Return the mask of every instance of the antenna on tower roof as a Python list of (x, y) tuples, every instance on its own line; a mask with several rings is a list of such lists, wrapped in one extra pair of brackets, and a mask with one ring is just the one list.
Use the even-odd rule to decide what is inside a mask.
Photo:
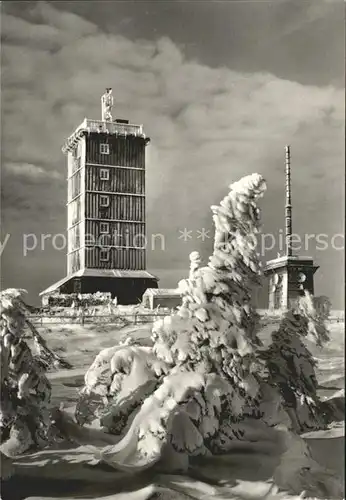
[(291, 160), (290, 151), (290, 146), (286, 144), (285, 151), (286, 183), (286, 193), (285, 216), (285, 227), (286, 249), (286, 256), (292, 256), (292, 206), (291, 201), (292, 203), (291, 196), (291, 168), (290, 164)]

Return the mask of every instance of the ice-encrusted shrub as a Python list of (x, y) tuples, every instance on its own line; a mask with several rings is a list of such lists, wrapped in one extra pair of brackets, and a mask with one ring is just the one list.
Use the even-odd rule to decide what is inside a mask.
[(307, 337), (310, 337), (319, 346), (323, 346), (329, 339), (329, 334), (326, 323), (330, 315), (331, 303), (328, 297), (323, 296), (317, 297), (312, 296), (307, 290), (304, 295), (298, 302), (298, 312), (308, 320), (308, 326)]
[(291, 417), (292, 423), (296, 431), (301, 432), (325, 427), (336, 417), (332, 402), (324, 402), (322, 405), (317, 393), (318, 385), (315, 371), (317, 363), (306, 344), (306, 340), (312, 341), (321, 348), (329, 339), (329, 333), (326, 325), (330, 312), (331, 303), (327, 297), (314, 297), (306, 290), (304, 295), (300, 297), (295, 306), (289, 311), (283, 314), (278, 330), (273, 332), (270, 345), (267, 350), (261, 352), (260, 357), (265, 360), (269, 375), (266, 381), (278, 387), (283, 398), (285, 408)]
[(283, 399), (284, 407), (289, 414), (295, 431), (300, 432), (310, 429), (322, 427), (324, 420), (320, 408), (319, 399), (317, 393), (318, 385), (315, 372), (316, 362), (303, 341), (309, 334), (313, 334), (318, 344), (324, 341), (328, 338), (327, 330), (324, 323), (315, 321), (311, 306), (313, 300), (307, 292), (305, 297), (297, 303), (297, 310), (290, 310), (283, 315), (278, 330), (273, 332), (269, 347), (258, 355), (265, 361), (268, 372), (268, 383), (278, 388)]
[[(192, 252), (189, 278), (178, 283), (182, 294), (182, 306), (173, 314), (155, 323), (153, 330), (153, 348), (134, 346), (118, 346), (101, 352), (87, 373), (81, 399), (76, 412), (77, 421), (88, 423), (97, 416), (108, 431), (117, 432), (122, 437), (133, 431), (138, 435), (137, 449), (149, 461), (160, 456), (163, 446), (172, 447), (177, 453), (200, 454), (224, 452), (232, 440), (246, 438), (247, 427), (242, 424), (248, 418), (259, 418), (261, 414), (260, 403), (261, 391), (255, 352), (259, 342), (257, 336), (259, 317), (251, 305), (251, 289), (260, 283), (260, 265), (256, 251), (256, 235), (259, 230), (260, 219), (257, 202), (265, 190), (265, 182), (259, 174), (253, 174), (230, 186), (230, 192), (219, 205), (212, 207), (215, 230), (214, 251), (206, 266), (202, 266), (197, 252)], [(151, 416), (150, 424), (144, 423), (149, 412)]]
[[(66, 367), (71, 366), (52, 352), (47, 346), (44, 340), (26, 317), (30, 310), (23, 300), (25, 290), (13, 289), (8, 289), (0, 292), (1, 320), (1, 338), (0, 342), (1, 356), (1, 398), (0, 413), (1, 449), (6, 454), (21, 454), (33, 446), (43, 446), (47, 443), (50, 424), (49, 419), (49, 406), (51, 394), (51, 387), (46, 375), (46, 370), (54, 365)], [(25, 335), (25, 326), (31, 332), (36, 353), (33, 353), (27, 342)]]

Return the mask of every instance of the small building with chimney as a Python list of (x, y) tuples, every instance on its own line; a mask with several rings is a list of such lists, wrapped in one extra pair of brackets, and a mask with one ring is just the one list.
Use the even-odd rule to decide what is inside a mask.
[(63, 147), (63, 152), (67, 158), (67, 276), (45, 290), (39, 295), (44, 296), (59, 293), (93, 294), (97, 292), (110, 293), (121, 304), (135, 304), (140, 302), (144, 293), (147, 288), (157, 288), (159, 279), (146, 270), (146, 224), (145, 201), (146, 148), (151, 140), (144, 134), (143, 125), (130, 124), (128, 120), (113, 119), (112, 112), (113, 102), (112, 89), (108, 88), (101, 98), (101, 120), (90, 119), (86, 118), (67, 139)]
[(267, 262), (264, 269), (264, 274), (268, 277), (269, 283), (269, 310), (289, 309), (296, 301), (300, 295), (303, 295), (306, 289), (310, 294), (314, 295), (314, 275), (319, 266), (314, 265), (313, 258), (295, 255), (293, 254), (292, 245), (292, 210), (291, 187), (291, 155), (290, 146), (286, 146), (285, 150), (286, 190), (285, 221), (285, 232), (286, 254), (277, 258)]

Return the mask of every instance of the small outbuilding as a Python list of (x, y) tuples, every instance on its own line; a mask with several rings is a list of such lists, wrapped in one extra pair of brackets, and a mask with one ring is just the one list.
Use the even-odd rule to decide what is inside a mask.
[(179, 289), (168, 289), (152, 288), (148, 288), (144, 293), (142, 299), (142, 305), (147, 308), (151, 309), (155, 309), (158, 307), (173, 309), (181, 305), (182, 295)]

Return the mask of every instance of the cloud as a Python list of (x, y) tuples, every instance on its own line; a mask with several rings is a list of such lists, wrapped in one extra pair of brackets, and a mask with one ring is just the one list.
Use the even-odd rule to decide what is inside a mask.
[(291, 12), (294, 12), (293, 20), (292, 18), (281, 31), (281, 36), (285, 36), (293, 34), (304, 28), (307, 29), (308, 24), (318, 21), (330, 13), (332, 5), (333, 6), (341, 3), (334, 0), (323, 0), (315, 3), (313, 0), (307, 0), (304, 4), (294, 1), (296, 9), (292, 9), (292, 1), (286, 3), (288, 8), (289, 6)]
[[(65, 227), (65, 208), (66, 187), (61, 177), (67, 169), (61, 147), (66, 138), (85, 117), (100, 119), (100, 96), (106, 86), (112, 86), (115, 99), (114, 115), (142, 124), (152, 140), (147, 152), (148, 231), (165, 233), (167, 244), (166, 252), (155, 251), (149, 254), (150, 267), (169, 268), (173, 259), (178, 268), (186, 267), (190, 249), (201, 247), (200, 241), (194, 240), (189, 247), (176, 239), (179, 228), (190, 227), (194, 230), (212, 224), (208, 207), (223, 197), (229, 184), (243, 175), (258, 171), (268, 179), (269, 190), (262, 210), (266, 232), (274, 231), (283, 224), (284, 145), (291, 142), (294, 191), (294, 223), (297, 232), (335, 232), (341, 229), (340, 199), (344, 196), (341, 181), (343, 163), (344, 93), (333, 87), (305, 86), (294, 81), (284, 80), (267, 73), (240, 73), (223, 67), (213, 68), (187, 59), (182, 51), (169, 38), (161, 38), (156, 41), (132, 40), (112, 34), (102, 33), (98, 27), (73, 14), (57, 10), (39, 1), (26, 20), (3, 14), (2, 141), (2, 159), (6, 172), (3, 187), (6, 193), (15, 191), (20, 194), (22, 202), (16, 205), (10, 195), (6, 196), (3, 205), (8, 223), (22, 210), (22, 221), (32, 218), (45, 219), (44, 202), (55, 208), (62, 233)], [(56, 269), (64, 267), (64, 255), (55, 260)], [(332, 254), (327, 254), (319, 257), (327, 266)], [(211, 244), (207, 242), (201, 250), (207, 255)], [(336, 281), (341, 272), (335, 267), (333, 272)], [(30, 190), (22, 187), (31, 178)], [(49, 285), (49, 276), (41, 286)], [(312, 215), (308, 207), (315, 207)]]
[(6, 163), (4, 167), (5, 171), (10, 174), (28, 179), (35, 180), (40, 180), (45, 178), (58, 179), (61, 177), (58, 172), (52, 171), (48, 171), (41, 167), (32, 164), (24, 163), (20, 164), (12, 163)]
[(97, 26), (70, 12), (57, 11), (46, 2), (37, 2), (34, 8), (29, 11), (29, 19), (27, 20), (16, 17), (12, 15), (4, 14), (2, 21), (2, 37), (7, 44), (19, 45), (24, 42), (25, 47), (31, 47), (41, 51), (54, 51), (78, 39), (78, 37), (96, 33), (98, 30)]

